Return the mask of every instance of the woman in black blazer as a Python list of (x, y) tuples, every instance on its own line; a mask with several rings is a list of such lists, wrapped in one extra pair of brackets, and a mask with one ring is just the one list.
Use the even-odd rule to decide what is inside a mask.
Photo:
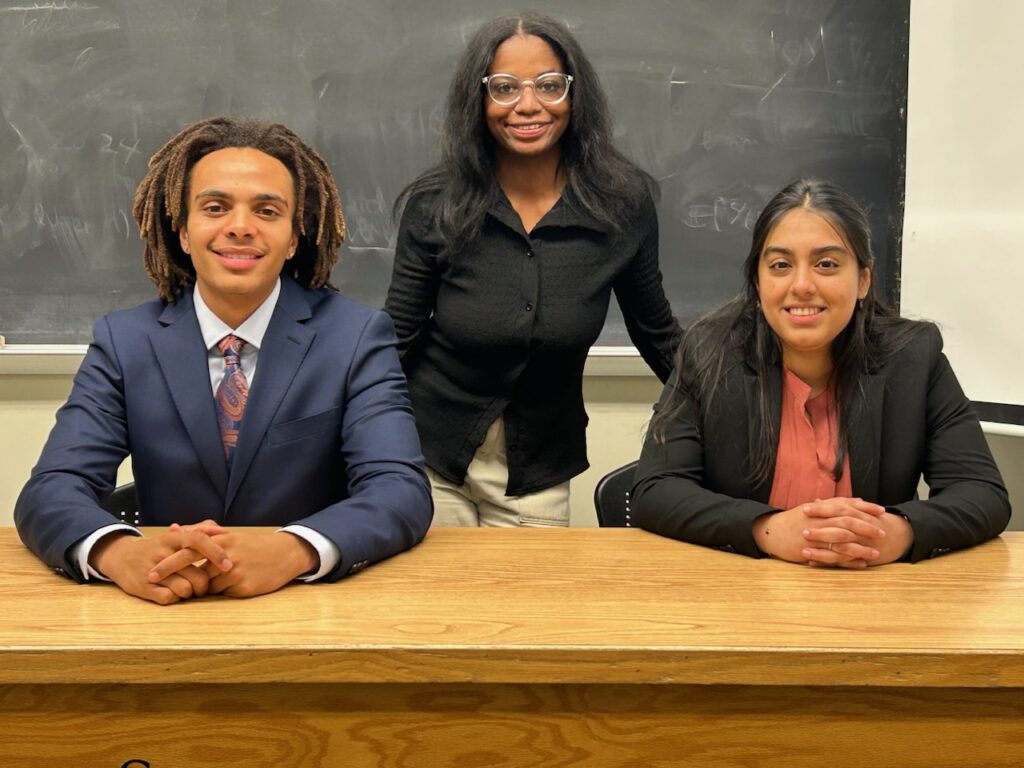
[[(871, 280), (873, 263), (867, 217), (852, 198), (832, 184), (803, 179), (786, 187), (768, 203), (755, 225), (742, 294), (689, 329), (679, 349), (677, 368), (659, 401), (639, 463), (633, 497), (635, 523), (661, 535), (755, 557), (769, 555), (793, 562), (859, 568), (905, 559), (914, 562), (985, 541), (1003, 531), (1011, 515), (1007, 494), (977, 419), (942, 351), (942, 336), (933, 324), (902, 319), (875, 297)], [(832, 493), (785, 497), (789, 484), (821, 488), (821, 478)], [(921, 475), (931, 490), (927, 501), (916, 498)], [(820, 392), (826, 409), (813, 411), (810, 404)], [(788, 406), (796, 388), (809, 400)]]

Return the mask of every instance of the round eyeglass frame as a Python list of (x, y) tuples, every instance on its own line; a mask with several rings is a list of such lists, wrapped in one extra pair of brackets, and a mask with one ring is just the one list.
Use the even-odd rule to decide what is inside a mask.
[[(501, 106), (513, 106), (519, 102), (527, 85), (534, 89), (534, 94), (538, 101), (546, 105), (553, 106), (562, 102), (567, 98), (574, 79), (572, 75), (556, 72), (546, 72), (532, 79), (521, 80), (514, 75), (503, 73), (496, 73), (484, 77), (480, 80), (485, 87), (490, 100)], [(498, 77), (511, 78), (517, 81), (520, 86), (519, 94), (512, 101), (501, 101), (495, 97), (490, 88), (490, 80)], [(564, 93), (555, 100), (548, 100), (542, 97), (536, 90), (535, 85), (536, 81), (553, 75), (564, 78), (566, 84)]]

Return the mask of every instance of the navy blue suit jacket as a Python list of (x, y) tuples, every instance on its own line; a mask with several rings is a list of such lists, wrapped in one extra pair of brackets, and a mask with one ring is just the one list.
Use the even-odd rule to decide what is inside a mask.
[(80, 581), (84, 576), (68, 554), (71, 546), (97, 529), (118, 521), (98, 504), (112, 490), (120, 462), (131, 453), (141, 525), (163, 526), (212, 519), (224, 525), (275, 526), (296, 523), (320, 532), (338, 546), (342, 558), (325, 580), (334, 580), (415, 545), (424, 536), (433, 515), (430, 491), (390, 320), (384, 313), (364, 307), (326, 289), (310, 290), (283, 276), (280, 296), (264, 338), (230, 474), (226, 465), (216, 420), (205, 348), (189, 289), (174, 305), (155, 301), (101, 318), (94, 326), (94, 340), (76, 376), (69, 400), (60, 410), (39, 462), (16, 503), (15, 520), (22, 541), (48, 565)]

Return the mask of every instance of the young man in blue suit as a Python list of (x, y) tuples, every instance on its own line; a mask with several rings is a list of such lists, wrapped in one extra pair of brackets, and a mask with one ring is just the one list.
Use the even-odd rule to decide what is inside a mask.
[[(241, 597), (269, 593), (296, 579), (333, 581), (415, 545), (424, 536), (433, 515), (429, 487), (388, 316), (346, 300), (327, 284), (345, 228), (335, 184), (323, 159), (284, 126), (216, 117), (187, 127), (154, 155), (136, 195), (134, 214), (146, 243), (145, 263), (161, 299), (101, 318), (68, 400), (17, 503), (14, 517), (22, 540), (48, 565), (76, 580), (107, 579), (136, 596), (164, 604), (215, 593)], [(144, 537), (103, 510), (99, 502), (112, 490), (119, 464), (131, 454), (141, 526), (168, 526), (162, 534)], [(255, 533), (236, 526), (285, 526)]]

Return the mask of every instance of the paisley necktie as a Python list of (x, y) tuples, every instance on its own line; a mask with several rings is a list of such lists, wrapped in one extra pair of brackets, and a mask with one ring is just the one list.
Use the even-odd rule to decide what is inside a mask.
[(227, 464), (230, 469), (248, 396), (248, 386), (240, 365), (240, 352), (246, 342), (233, 335), (228, 335), (217, 344), (225, 359), (225, 372), (215, 396), (215, 405), (220, 433)]

